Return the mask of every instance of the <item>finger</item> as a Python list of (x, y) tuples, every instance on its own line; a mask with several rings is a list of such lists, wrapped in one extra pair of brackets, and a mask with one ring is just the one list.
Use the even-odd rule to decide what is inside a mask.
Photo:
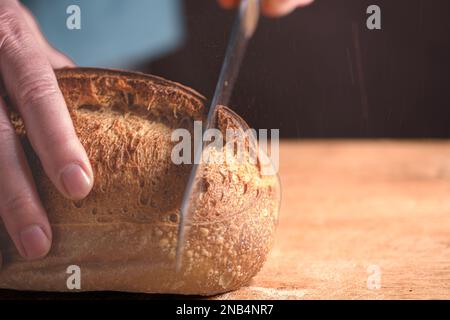
[[(267, 16), (274, 17), (282, 16), (288, 14), (300, 6), (304, 6), (310, 4), (315, 0), (262, 0), (261, 9), (263, 13)], [(235, 7), (239, 4), (240, 0), (218, 0), (219, 4), (226, 9), (230, 9)]]
[(51, 243), (51, 231), (49, 223), (34, 186), (32, 176), (19, 140), (9, 119), (4, 100), (0, 97), (0, 178), (0, 215), (9, 234), (20, 254), (24, 257), (30, 259), (35, 259), (43, 257), (48, 253)]
[(263, 0), (261, 8), (262, 12), (267, 16), (276, 17), (285, 15), (290, 13), (298, 7), (307, 5), (313, 2), (315, 0)]
[(74, 62), (62, 53), (56, 49), (49, 43), (40, 30), (40, 28), (30, 11), (24, 5), (20, 5), (21, 10), (23, 14), (25, 20), (38, 43), (44, 51), (51, 64), (54, 69), (59, 68), (67, 67), (71, 67), (75, 66)]
[(28, 137), (43, 166), (46, 173), (57, 188), (67, 197), (73, 199), (83, 199), (90, 191), (93, 184), (93, 173), (85, 151), (76, 135), (70, 115), (50, 64), (45, 55), (34, 38), (22, 16), (18, 13), (16, 1), (4, 0), (0, 4), (0, 10), (4, 12), (0, 17), (0, 39), (3, 39), (0, 48), (0, 69), (3, 77), (5, 88), (22, 117), (26, 128)]

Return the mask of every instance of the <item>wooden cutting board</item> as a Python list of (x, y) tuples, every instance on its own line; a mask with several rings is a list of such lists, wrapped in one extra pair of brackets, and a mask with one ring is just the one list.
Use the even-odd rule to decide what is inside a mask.
[(450, 298), (450, 141), (294, 141), (282, 143), (280, 171), (283, 195), (277, 240), (271, 255), (264, 268), (249, 287), (222, 296), (222, 298), (317, 299), (409, 299)]
[[(250, 285), (237, 291), (213, 297), (219, 299), (422, 299), (437, 298), (450, 299), (450, 141), (341, 141), (316, 140), (312, 141), (284, 141), (281, 145), (280, 175), (283, 195), (276, 243), (266, 264)], [(96, 298), (126, 298), (153, 299), (155, 295), (113, 293), (51, 294), (26, 293), (0, 290), (0, 298)]]

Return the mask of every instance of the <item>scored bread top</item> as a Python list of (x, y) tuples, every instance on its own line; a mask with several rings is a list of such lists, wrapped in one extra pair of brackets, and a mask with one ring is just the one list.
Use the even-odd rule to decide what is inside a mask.
[(204, 103), (206, 99), (194, 90), (180, 84), (152, 75), (135, 72), (90, 68), (63, 68), (55, 71), (61, 89), (66, 91), (65, 97), (69, 108), (78, 108), (85, 105), (98, 105), (104, 108), (122, 107), (122, 112), (136, 112), (141, 115), (145, 113), (145, 109), (151, 113), (163, 113), (172, 112), (175, 119), (181, 115), (187, 115), (195, 119), (202, 118), (205, 113)]

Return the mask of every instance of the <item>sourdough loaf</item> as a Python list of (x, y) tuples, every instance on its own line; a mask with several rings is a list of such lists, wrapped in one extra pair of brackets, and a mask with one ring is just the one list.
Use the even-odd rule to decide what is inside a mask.
[[(174, 129), (182, 127), (192, 131), (192, 121), (205, 119), (204, 98), (191, 89), (157, 77), (135, 73), (85, 68), (56, 70), (59, 84), (66, 101), (78, 135), (87, 152), (93, 167), (95, 178), (93, 190), (85, 200), (73, 202), (60, 195), (47, 177), (26, 139), (26, 132), (19, 117), (13, 117), (13, 122), (23, 142), (40, 195), (52, 226), (53, 242), (51, 250), (46, 258), (36, 261), (26, 261), (19, 256), (2, 225), (0, 225), (0, 242), (4, 260), (0, 275), (0, 287), (24, 290), (67, 291), (67, 269), (71, 264), (81, 267), (81, 291), (103, 290), (209, 295), (232, 290), (246, 284), (262, 267), (273, 241), (279, 203), (277, 176), (262, 176), (258, 164), (242, 163), (234, 166), (226, 164), (209, 164), (202, 167), (202, 189), (184, 250), (181, 270), (175, 271), (175, 254), (181, 199), (192, 165), (176, 165), (171, 160), (172, 141), (171, 134)], [(221, 130), (231, 127), (245, 126), (245, 122), (224, 106), (216, 114), (217, 127)]]

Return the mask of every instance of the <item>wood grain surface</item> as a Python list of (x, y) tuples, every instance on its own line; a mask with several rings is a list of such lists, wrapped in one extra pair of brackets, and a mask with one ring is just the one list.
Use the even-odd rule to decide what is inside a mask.
[[(264, 268), (249, 287), (222, 296), (222, 298), (320, 299), (409, 299), (450, 298), (450, 141), (310, 141), (283, 143), (281, 151), (280, 172), (283, 195), (277, 241), (271, 255)], [(377, 269), (381, 270), (380, 289), (368, 289), (368, 278)]]
[[(281, 145), (280, 173), (283, 195), (276, 243), (266, 264), (250, 285), (239, 290), (214, 297), (218, 299), (428, 299), (433, 298), (450, 299), (450, 140), (400, 141), (369, 141), (315, 140), (311, 141), (284, 141)], [(0, 290), (0, 298), (113, 298), (155, 299), (162, 296), (139, 294), (107, 293), (62, 294), (54, 293), (40, 294)]]

